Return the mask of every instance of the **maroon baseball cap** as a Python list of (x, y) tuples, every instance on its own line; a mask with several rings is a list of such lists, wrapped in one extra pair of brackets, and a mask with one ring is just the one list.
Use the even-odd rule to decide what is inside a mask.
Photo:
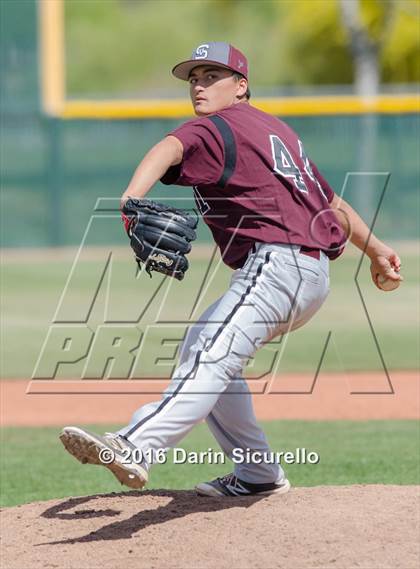
[(237, 49), (231, 45), (223, 42), (207, 42), (199, 45), (193, 52), (190, 59), (177, 64), (172, 70), (173, 75), (178, 78), (187, 81), (192, 69), (200, 65), (211, 64), (229, 69), (242, 75), (248, 80), (248, 63), (246, 57)]

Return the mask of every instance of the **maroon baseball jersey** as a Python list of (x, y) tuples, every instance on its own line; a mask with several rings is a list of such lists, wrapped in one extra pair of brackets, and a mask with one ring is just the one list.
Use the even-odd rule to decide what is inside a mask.
[(329, 205), (335, 193), (305, 154), (304, 148), (296, 133), (284, 122), (245, 103), (238, 103), (215, 114), (188, 121), (170, 133), (182, 142), (184, 150), (182, 163), (170, 168), (161, 180), (165, 184), (175, 184), (185, 186), (193, 186), (196, 203), (220, 250), (225, 263), (235, 269), (242, 266), (249, 250), (254, 242), (295, 244), (323, 250), (332, 259), (336, 258), (343, 250), (346, 237)]

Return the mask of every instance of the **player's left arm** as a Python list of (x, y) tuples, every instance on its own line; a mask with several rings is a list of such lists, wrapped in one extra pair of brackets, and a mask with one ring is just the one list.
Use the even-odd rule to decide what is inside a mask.
[(400, 274), (401, 262), (397, 253), (390, 247), (377, 238), (358, 214), (345, 200), (335, 194), (329, 206), (335, 211), (336, 216), (344, 230), (349, 234), (349, 239), (354, 245), (367, 254), (371, 261), (370, 269), (373, 282), (379, 289), (378, 282), (378, 276), (395, 281), (402, 281), (403, 277)]

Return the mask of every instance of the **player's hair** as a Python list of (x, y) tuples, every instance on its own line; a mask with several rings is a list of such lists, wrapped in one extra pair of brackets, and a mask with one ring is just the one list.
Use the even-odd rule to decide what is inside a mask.
[[(236, 72), (233, 72), (233, 77), (234, 77), (236, 81), (240, 81), (240, 80), (245, 77), (241, 74)], [(251, 93), (249, 88), (248, 86), (246, 93), (239, 99), (243, 99), (244, 97), (248, 100), (250, 99), (251, 95)]]

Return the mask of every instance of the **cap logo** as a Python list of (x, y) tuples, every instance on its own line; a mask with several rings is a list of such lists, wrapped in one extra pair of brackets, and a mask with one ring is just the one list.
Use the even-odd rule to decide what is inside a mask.
[(210, 46), (207, 44), (203, 44), (199, 46), (198, 46), (195, 52), (195, 56), (194, 59), (204, 59), (208, 57), (208, 50)]
[(244, 66), (244, 62), (241, 60), (239, 60), (238, 63), (238, 68), (240, 69)]

